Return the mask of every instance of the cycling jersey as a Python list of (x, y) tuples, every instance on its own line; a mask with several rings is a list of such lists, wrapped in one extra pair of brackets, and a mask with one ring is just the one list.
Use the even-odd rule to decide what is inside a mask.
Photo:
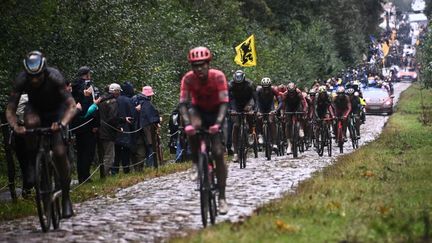
[(348, 115), (351, 111), (351, 103), (348, 96), (345, 95), (341, 96), (337, 95), (334, 99), (334, 103), (336, 114), (336, 116), (348, 116)]
[(243, 111), (246, 106), (249, 105), (256, 105), (252, 102), (256, 101), (256, 95), (255, 88), (252, 82), (252, 81), (246, 79), (243, 82), (239, 83), (232, 81), (229, 84), (229, 91), (230, 103), (231, 109), (238, 111)]
[(360, 97), (356, 96), (350, 96), (351, 105), (352, 111), (354, 114), (359, 114), (361, 110), (361, 104)]
[(180, 99), (180, 103), (184, 103), (188, 101), (190, 96), (192, 105), (197, 107), (202, 110), (208, 112), (218, 112), (220, 104), (228, 102), (228, 94), (227, 81), (225, 75), (221, 71), (214, 69), (209, 69), (208, 74), (208, 78), (206, 82), (202, 82), (192, 71), (190, 71), (184, 75), (181, 81)]
[(327, 113), (331, 113), (329, 114), (333, 117), (334, 116), (333, 111), (331, 105), (331, 101), (329, 95), (326, 93), (321, 93), (320, 95), (319, 93), (315, 99), (314, 103), (316, 114), (317, 117), (321, 119), (324, 118)]
[[(307, 111), (307, 104), (305, 99), (302, 93), (299, 89), (296, 89), (296, 93), (292, 95), (289, 94), (287, 90), (282, 97), (283, 101), (283, 107), (285, 111), (292, 112), (301, 111), (305, 113), (306, 115)], [(302, 109), (300, 111), (300, 104)]]
[(274, 87), (264, 88), (262, 86), (258, 86), (256, 91), (257, 97), (258, 110), (263, 113), (267, 113), (273, 110), (274, 110), (274, 101), (276, 97), (276, 100), (279, 94), (279, 93)]
[(44, 79), (41, 83), (39, 87), (33, 87), (29, 76), (25, 71), (21, 72), (17, 77), (13, 88), (15, 93), (21, 94), (27, 92), (29, 101), (28, 102), (33, 108), (42, 113), (47, 113), (56, 112), (60, 110), (64, 107), (64, 103), (68, 98), (72, 97), (70, 93), (66, 90), (66, 86), (65, 81), (61, 73), (56, 69), (48, 67), (44, 73)]

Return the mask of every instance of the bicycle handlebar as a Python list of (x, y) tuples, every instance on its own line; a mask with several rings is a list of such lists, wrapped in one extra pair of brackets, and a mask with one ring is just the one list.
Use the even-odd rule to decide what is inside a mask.
[(26, 129), (26, 134), (52, 134), (53, 132), (51, 128), (52, 127), (38, 127), (40, 128)]
[(284, 112), (284, 114), (306, 114), (306, 112)]
[(231, 111), (230, 110), (229, 115), (243, 115), (241, 114), (246, 115), (255, 115), (257, 112), (256, 111), (244, 112), (245, 111), (241, 112)]

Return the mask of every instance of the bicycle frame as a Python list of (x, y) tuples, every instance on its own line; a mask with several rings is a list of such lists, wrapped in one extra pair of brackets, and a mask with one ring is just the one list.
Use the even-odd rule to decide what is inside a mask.
[(265, 153), (267, 160), (271, 160), (272, 147), (271, 149), (272, 139), (271, 141), (272, 136), (269, 119), (269, 117), (271, 113), (261, 113), (262, 117), (262, 122), (263, 122), (262, 126), (262, 130), (264, 139)]
[(210, 215), (210, 222), (215, 225), (215, 219), (217, 215), (217, 210), (216, 199), (217, 189), (215, 175), (215, 166), (212, 158), (211, 157), (211, 145), (208, 131), (204, 130), (198, 130), (197, 133), (199, 144), (198, 169), (198, 179), (200, 196), (201, 212), (203, 226), (207, 227), (208, 215)]
[(37, 211), (43, 232), (48, 232), (52, 222), (54, 230), (58, 228), (61, 216), (60, 197), (62, 192), (59, 188), (59, 175), (56, 167), (53, 161), (52, 154), (51, 143), (52, 133), (51, 128), (37, 128), (35, 129), (28, 129), (26, 133), (29, 134), (35, 134), (39, 136), (39, 147), (36, 159), (35, 182)]
[(354, 149), (358, 148), (358, 140), (357, 135), (358, 137), (357, 130), (358, 132), (357, 124), (358, 122), (355, 114), (351, 112), (348, 119), (348, 129), (350, 133), (350, 136), (353, 148)]
[(299, 138), (299, 134), (300, 124), (299, 124), (297, 115), (304, 114), (306, 114), (303, 112), (285, 112), (285, 115), (291, 115), (291, 137), (290, 137), (292, 148), (293, 158), (297, 158), (299, 150), (302, 152), (304, 151), (303, 143), (302, 139)]
[[(247, 136), (249, 133), (246, 118), (249, 114), (249, 116), (254, 115), (254, 113), (248, 112), (231, 112), (230, 115), (233, 116), (239, 116), (239, 118), (240, 122), (238, 130), (237, 153), (239, 157), (239, 160), (240, 168), (245, 168), (246, 166), (246, 162), (248, 150), (250, 146), (247, 141)], [(254, 142), (254, 151), (256, 154), (256, 158), (257, 156), (257, 146), (256, 141), (256, 137), (255, 135)]]
[(287, 141), (285, 129), (286, 125), (286, 121), (283, 117), (279, 116), (276, 116), (278, 121), (277, 126), (277, 133), (278, 137), (277, 141), (278, 149), (278, 154), (279, 156), (283, 156), (285, 154), (286, 142)]
[(340, 152), (341, 153), (343, 153), (344, 137), (343, 135), (344, 131), (343, 126), (343, 122), (344, 118), (342, 117), (337, 117), (336, 120), (337, 120), (336, 127), (336, 138)]
[(332, 142), (331, 133), (330, 129), (333, 118), (325, 118), (321, 119), (317, 119), (318, 124), (316, 132), (317, 147), (317, 151), (319, 156), (323, 156), (324, 151), (324, 147), (326, 147), (327, 145), (328, 156), (332, 156)]

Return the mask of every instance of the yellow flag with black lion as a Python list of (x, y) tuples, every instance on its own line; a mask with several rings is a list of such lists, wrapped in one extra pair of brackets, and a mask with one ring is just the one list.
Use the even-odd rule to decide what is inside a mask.
[(255, 40), (254, 35), (252, 35), (249, 37), (244, 41), (235, 47), (236, 53), (236, 55), (234, 59), (235, 63), (241, 66), (245, 67), (249, 67), (256, 66), (257, 62), (257, 58), (255, 46)]

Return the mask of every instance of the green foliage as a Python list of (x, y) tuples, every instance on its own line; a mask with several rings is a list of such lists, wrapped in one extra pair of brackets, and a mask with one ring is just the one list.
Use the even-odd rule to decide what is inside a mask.
[(420, 75), (419, 79), (423, 86), (427, 88), (431, 88), (432, 86), (432, 33), (428, 32), (426, 35), (425, 39), (421, 42), (419, 50), (416, 55), (417, 55), (417, 60), (421, 67)]
[(222, 69), (229, 78), (234, 70), (239, 69), (234, 63), (234, 47), (251, 34), (255, 34), (258, 54), (258, 66), (246, 69), (248, 77), (257, 81), (267, 75), (278, 83), (290, 80), (302, 80), (301, 85), (307, 85), (316, 78), (327, 78), (345, 65), (351, 65), (363, 53), (368, 34), (375, 29), (380, 9), (380, 0), (357, 1), (353, 0), (321, 1), (229, 0), (206, 1), (200, 0), (141, 1), (123, 0), (66, 0), (24, 1), (6, 0), (0, 3), (0, 31), (4, 34), (0, 35), (0, 75), (1, 93), (0, 99), (3, 105), (10, 90), (10, 82), (22, 68), (22, 58), (28, 52), (35, 49), (43, 51), (47, 57), (49, 65), (58, 67), (69, 81), (73, 81), (77, 70), (80, 66), (87, 65), (93, 68), (95, 83), (101, 88), (113, 82), (122, 83), (127, 80), (132, 82), (139, 91), (144, 84), (153, 86), (157, 94), (155, 98), (156, 105), (166, 114), (177, 104), (180, 77), (189, 69), (185, 56), (190, 48), (201, 45), (208, 46), (214, 53), (214, 60), (212, 66)]

